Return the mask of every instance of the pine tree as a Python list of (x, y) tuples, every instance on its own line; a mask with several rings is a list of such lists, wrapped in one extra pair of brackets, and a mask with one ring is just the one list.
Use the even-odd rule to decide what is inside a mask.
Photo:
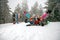
[(27, 0), (23, 0), (22, 3), (22, 10), (28, 12), (28, 7)]
[(60, 10), (59, 12), (60, 8), (60, 0), (48, 0), (48, 10), (49, 10), (53, 11), (51, 12), (49, 17), (48, 20), (53, 21), (60, 21), (60, 17), (59, 19), (60, 15)]
[(37, 15), (41, 16), (43, 13), (42, 5), (40, 4), (38, 7), (38, 2), (34, 2), (36, 3), (32, 6), (30, 11), (31, 15), (31, 16), (36, 15)]
[(10, 19), (9, 7), (7, 3), (8, 3), (8, 0), (0, 0), (0, 23), (6, 23), (10, 22), (10, 20), (9, 17)]
[(39, 12), (38, 7), (38, 3), (36, 1), (34, 5), (33, 6), (33, 8), (32, 6), (30, 11), (32, 16), (33, 15), (35, 14), (36, 16)]
[(39, 11), (40, 17), (43, 13), (43, 9), (41, 3), (39, 6)]

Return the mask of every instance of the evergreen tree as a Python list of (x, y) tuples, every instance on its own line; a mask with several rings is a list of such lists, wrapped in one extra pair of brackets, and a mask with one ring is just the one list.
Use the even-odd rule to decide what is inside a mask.
[(59, 19), (60, 15), (60, 10), (59, 12), (60, 8), (60, 0), (48, 0), (48, 10), (49, 10), (53, 11), (51, 12), (49, 17), (48, 20), (53, 21), (60, 21), (60, 17)]
[(23, 0), (22, 3), (22, 10), (28, 12), (28, 7), (27, 0)]
[(34, 13), (36, 16), (39, 12), (38, 7), (38, 3), (36, 1), (34, 5), (33, 6), (33, 8), (32, 6), (30, 11), (32, 16)]
[(7, 3), (8, 3), (8, 0), (0, 0), (0, 23), (6, 23), (10, 22), (10, 18), (9, 7)]
[(32, 14), (30, 15), (37, 15), (41, 16), (43, 13), (42, 5), (40, 4), (38, 7), (38, 2), (34, 2), (36, 3), (32, 6), (34, 7), (31, 7), (30, 13)]
[(39, 11), (40, 17), (43, 13), (43, 9), (41, 3), (39, 6)]

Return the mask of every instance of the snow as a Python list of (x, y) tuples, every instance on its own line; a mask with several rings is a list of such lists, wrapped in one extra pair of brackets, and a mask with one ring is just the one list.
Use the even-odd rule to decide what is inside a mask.
[(0, 24), (0, 40), (60, 40), (60, 22), (51, 22), (47, 25), (43, 26), (45, 27), (39, 26), (25, 26), (30, 23), (25, 23), (23, 22), (18, 24), (8, 23), (4, 24)]

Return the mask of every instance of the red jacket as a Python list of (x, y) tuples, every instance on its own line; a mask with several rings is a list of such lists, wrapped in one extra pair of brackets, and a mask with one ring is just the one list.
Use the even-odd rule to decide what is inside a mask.
[(34, 24), (39, 24), (39, 21), (37, 20), (35, 20)]

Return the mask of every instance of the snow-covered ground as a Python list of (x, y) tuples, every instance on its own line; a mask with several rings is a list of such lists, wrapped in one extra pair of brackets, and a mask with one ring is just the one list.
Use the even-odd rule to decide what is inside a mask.
[(0, 24), (0, 40), (60, 40), (60, 22), (51, 22), (47, 25), (43, 26), (45, 27), (39, 26), (25, 26), (30, 23), (26, 23), (22, 22), (23, 23), (16, 24), (8, 23), (4, 24)]

